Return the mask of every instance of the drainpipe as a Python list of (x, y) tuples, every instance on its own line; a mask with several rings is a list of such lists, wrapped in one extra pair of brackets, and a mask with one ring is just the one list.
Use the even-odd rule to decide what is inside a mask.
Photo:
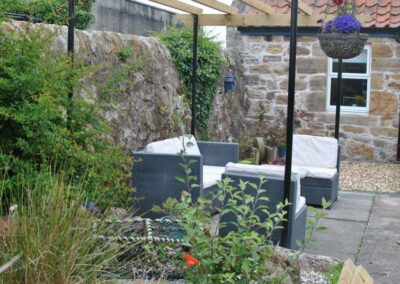
[(197, 60), (198, 38), (198, 15), (194, 14), (193, 16), (194, 20), (193, 33), (193, 48), (192, 53), (193, 51), (192, 66), (192, 79), (191, 77), (192, 83), (192, 91), (191, 110), (192, 115), (191, 124), (191, 133), (194, 137), (195, 136), (196, 128), (196, 101), (197, 69)]

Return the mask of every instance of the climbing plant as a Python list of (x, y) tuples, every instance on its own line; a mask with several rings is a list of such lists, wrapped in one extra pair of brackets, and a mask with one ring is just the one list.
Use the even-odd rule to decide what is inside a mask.
[[(24, 0), (0, 0), (0, 13), (12, 13), (25, 14), (33, 18), (36, 18), (46, 23), (65, 25), (68, 23), (68, 0), (34, 0), (30, 1)], [(94, 16), (89, 11), (94, 0), (76, 0), (75, 3), (76, 27), (79, 29), (84, 29), (90, 22), (94, 20)]]
[[(209, 118), (211, 114), (213, 102), (217, 86), (220, 76), (220, 71), (225, 61), (220, 51), (219, 44), (200, 30), (198, 38), (198, 57), (197, 80), (196, 105), (196, 115), (197, 129), (199, 134), (202, 139), (207, 139), (208, 134), (207, 131)], [(178, 72), (184, 83), (185, 87), (185, 95), (190, 104), (191, 102), (192, 55), (193, 41), (193, 28), (183, 28), (181, 29), (172, 28), (154, 34), (159, 38), (164, 45), (168, 48), (170, 52)]]

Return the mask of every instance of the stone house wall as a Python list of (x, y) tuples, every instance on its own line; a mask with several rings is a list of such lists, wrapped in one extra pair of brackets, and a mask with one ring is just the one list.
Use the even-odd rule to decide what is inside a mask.
[[(396, 159), (399, 121), (400, 79), (400, 44), (393, 39), (385, 38), (370, 38), (367, 43), (372, 46), (370, 105), (368, 114), (341, 113), (340, 142), (343, 148), (342, 157), (357, 160), (391, 161)], [(289, 57), (289, 38), (282, 36), (259, 36), (243, 35), (234, 28), (229, 30), (227, 47), (234, 53), (241, 57), (241, 67), (244, 71), (244, 89), (246, 100), (246, 107), (245, 118), (248, 135), (255, 135), (261, 129), (266, 129), (265, 124), (270, 124), (277, 118), (279, 110), (286, 111), (287, 105), (288, 63)], [(295, 128), (297, 133), (325, 136), (334, 136), (335, 113), (327, 110), (327, 77), (328, 59), (321, 49), (317, 37), (299, 36), (298, 40), (297, 53), (296, 101)]]

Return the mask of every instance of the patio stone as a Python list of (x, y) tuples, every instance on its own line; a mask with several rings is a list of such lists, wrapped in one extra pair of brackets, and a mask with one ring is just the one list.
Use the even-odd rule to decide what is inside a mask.
[(355, 260), (361, 240), (365, 230), (366, 224), (365, 222), (351, 221), (347, 221), (335, 219), (322, 219), (319, 224), (320, 226), (324, 226), (328, 228), (327, 232), (315, 233), (313, 237), (316, 241), (308, 246), (306, 253), (330, 256), (341, 260), (345, 260), (349, 258)]

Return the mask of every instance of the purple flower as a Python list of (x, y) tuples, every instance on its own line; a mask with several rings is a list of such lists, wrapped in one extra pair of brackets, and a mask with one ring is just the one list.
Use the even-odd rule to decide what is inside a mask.
[(336, 17), (333, 23), (333, 29), (335, 32), (344, 33), (351, 33), (356, 32), (361, 30), (361, 24), (353, 15), (349, 14), (344, 14), (337, 17)]
[(331, 20), (327, 22), (326, 23), (323, 28), (322, 32), (325, 33), (331, 33), (332, 31), (333, 21)]

